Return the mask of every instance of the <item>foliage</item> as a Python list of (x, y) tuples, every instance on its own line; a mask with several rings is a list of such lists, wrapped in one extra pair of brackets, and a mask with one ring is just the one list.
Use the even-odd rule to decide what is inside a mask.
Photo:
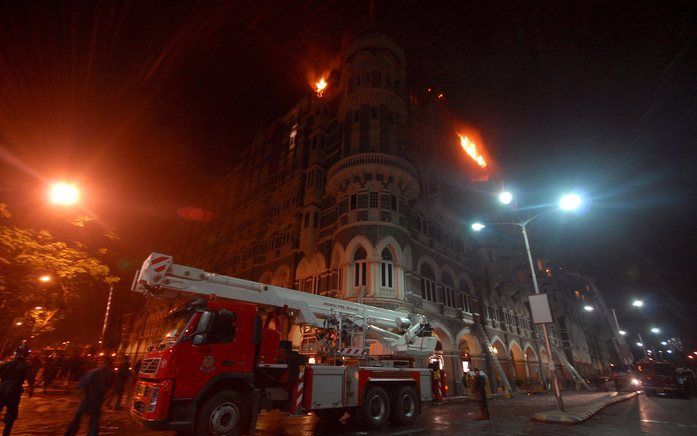
[[(110, 274), (109, 268), (103, 259), (109, 250), (102, 248), (91, 254), (85, 245), (77, 242), (72, 243), (58, 240), (48, 231), (12, 225), (10, 213), (6, 205), (0, 203), (0, 319), (10, 320), (16, 317), (24, 317), (35, 333), (51, 331), (52, 323), (62, 315), (72, 299), (76, 298), (80, 291), (99, 286), (115, 284), (120, 279)], [(41, 283), (38, 278), (47, 274), (51, 280)], [(39, 306), (43, 310), (34, 310)]]

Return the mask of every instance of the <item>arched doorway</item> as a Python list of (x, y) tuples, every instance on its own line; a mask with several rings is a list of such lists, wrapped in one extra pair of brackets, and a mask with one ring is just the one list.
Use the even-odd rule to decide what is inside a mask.
[(452, 337), (444, 327), (436, 322), (432, 324), (433, 335), (437, 338), (436, 352), (429, 358), (429, 363), (437, 362), (446, 375), (448, 392), (456, 392), (455, 385), (458, 379), (462, 377), (459, 360), (459, 352), (455, 350)]
[[(512, 380), (510, 364), (511, 360), (505, 346), (499, 339), (495, 339), (492, 343), (491, 348), (492, 353), (497, 357), (506, 377), (511, 385)], [(495, 382), (495, 386), (497, 390), (499, 389), (504, 390), (503, 383), (496, 369), (491, 370), (495, 373), (489, 376), (494, 378)]]
[(511, 356), (514, 370), (515, 374), (514, 378), (517, 386), (526, 381), (528, 377), (527, 369), (523, 353), (519, 345), (515, 342), (513, 342), (510, 347)]
[(537, 357), (533, 349), (528, 345), (525, 350), (525, 359), (527, 367), (528, 378), (535, 379), (540, 379), (540, 371), (539, 362)]

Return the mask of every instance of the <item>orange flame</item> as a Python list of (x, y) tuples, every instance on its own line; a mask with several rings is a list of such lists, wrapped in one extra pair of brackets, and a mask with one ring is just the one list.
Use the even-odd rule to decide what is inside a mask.
[(487, 165), (487, 163), (482, 155), (478, 150), (477, 145), (466, 136), (459, 134), (458, 135), (460, 139), (460, 144), (463, 149), (480, 167), (485, 168)]
[(326, 89), (328, 85), (327, 81), (322, 77), (320, 80), (315, 83), (315, 91), (318, 97), (322, 97), (324, 92)]

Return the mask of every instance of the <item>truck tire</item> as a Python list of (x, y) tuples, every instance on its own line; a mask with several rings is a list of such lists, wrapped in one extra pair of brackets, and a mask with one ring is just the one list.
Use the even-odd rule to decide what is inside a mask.
[(385, 428), (389, 422), (390, 414), (390, 399), (386, 391), (382, 387), (376, 386), (372, 386), (367, 389), (363, 399), (363, 405), (357, 408), (356, 413), (356, 420), (358, 424), (371, 430), (379, 430)]
[(396, 425), (406, 426), (414, 424), (419, 415), (419, 406), (420, 406), (418, 394), (414, 388), (410, 386), (403, 386), (397, 390), (395, 395), (392, 396), (391, 413), (391, 422)]
[(195, 426), (195, 434), (198, 436), (236, 436), (248, 432), (251, 418), (251, 411), (250, 402), (245, 400), (243, 396), (237, 391), (223, 391), (214, 395), (207, 400), (200, 409), (197, 415)]

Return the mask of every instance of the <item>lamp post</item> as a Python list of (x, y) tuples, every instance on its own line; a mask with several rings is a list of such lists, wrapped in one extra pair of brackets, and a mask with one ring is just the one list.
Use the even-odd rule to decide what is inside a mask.
[[(540, 294), (537, 278), (527, 232), (527, 225), (534, 220), (557, 209), (555, 208), (549, 208), (525, 220), (519, 222), (505, 223), (492, 223), (489, 225), (513, 225), (518, 226), (521, 231), (524, 241), (526, 253), (528, 260), (535, 294)], [(545, 343), (546, 350), (550, 360), (550, 377), (552, 378), (558, 410), (565, 411), (558, 379), (552, 350), (546, 323), (541, 323), (542, 332)], [(582, 200), (577, 194), (566, 194), (561, 199), (559, 203), (559, 208), (565, 211), (569, 211), (577, 209), (581, 206)], [(499, 201), (504, 204), (510, 204), (513, 199), (512, 194), (506, 191), (499, 193)], [(487, 225), (475, 221), (471, 226), (472, 230), (477, 231), (482, 231)]]

